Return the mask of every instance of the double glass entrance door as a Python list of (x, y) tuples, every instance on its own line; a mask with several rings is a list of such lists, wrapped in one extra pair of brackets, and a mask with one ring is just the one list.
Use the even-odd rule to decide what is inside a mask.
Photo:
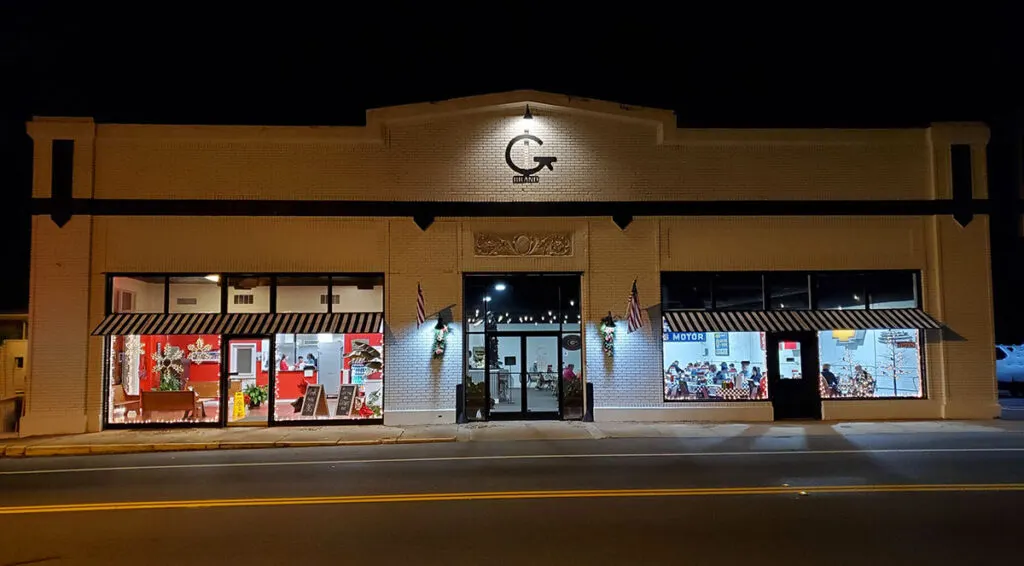
[(492, 401), (490, 418), (558, 418), (561, 404), (561, 353), (558, 334), (502, 334), (494, 337), (497, 345), (489, 353), (487, 376), (488, 387)]

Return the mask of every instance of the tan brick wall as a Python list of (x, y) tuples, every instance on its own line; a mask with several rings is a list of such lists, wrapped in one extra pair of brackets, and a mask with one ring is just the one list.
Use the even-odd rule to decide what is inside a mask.
[[(992, 416), (995, 406), (987, 219), (980, 217), (964, 230), (949, 218), (759, 217), (639, 218), (623, 232), (607, 218), (440, 218), (424, 233), (408, 218), (77, 217), (60, 230), (46, 217), (33, 218), (31, 330), (27, 432), (64, 432), (99, 428), (102, 402), (103, 339), (87, 337), (103, 315), (106, 272), (373, 272), (386, 274), (386, 418), (390, 423), (447, 421), (454, 417), (454, 387), (463, 373), (462, 325), (455, 321), (444, 360), (430, 357), (433, 321), (415, 328), (415, 286), (422, 283), (430, 315), (448, 307), (461, 318), (462, 273), (512, 271), (581, 272), (587, 378), (595, 383), (598, 418), (763, 419), (772, 416), (768, 404), (668, 404), (661, 401), (660, 270), (922, 269), (925, 308), (949, 324), (960, 340), (930, 338), (926, 350), (929, 401), (825, 403), (825, 415), (836, 418)], [(676, 130), (672, 114), (526, 92), (470, 100), (372, 111), (365, 128), (92, 125), (91, 120), (41, 119), (28, 124), (36, 143), (33, 196), (49, 197), (51, 140), (76, 139), (74, 195), (83, 198), (490, 201), (921, 199), (949, 197), (949, 143), (970, 143), (974, 152), (976, 198), (987, 194), (983, 152), (988, 130), (975, 124), (944, 124), (912, 130)], [(565, 257), (478, 257), (473, 250), (474, 233), (561, 231), (573, 235), (573, 253)], [(609, 310), (622, 317), (633, 277), (656, 323), (630, 336), (621, 322), (615, 358), (604, 358), (596, 324)], [(541, 171), (538, 185), (514, 185), (503, 155), (507, 141), (527, 128), (546, 143), (513, 148), (518, 164), (544, 154), (558, 157), (554, 171)], [(520, 120), (526, 101), (535, 101), (533, 122)]]
[[(841, 131), (823, 132), (819, 141), (795, 142), (784, 140), (716, 142), (715, 132), (706, 133), (707, 140), (690, 140), (674, 144), (658, 144), (657, 129), (647, 122), (554, 109), (538, 112), (530, 124), (521, 120), (522, 108), (404, 121), (386, 125), (385, 144), (353, 143), (344, 139), (290, 140), (256, 139), (195, 140), (170, 138), (171, 128), (146, 127), (147, 136), (127, 137), (124, 126), (98, 126), (96, 173), (98, 198), (280, 199), (498, 201), (810, 199), (929, 198), (929, 156), (925, 130), (883, 131), (852, 137)], [(517, 144), (513, 153), (517, 163), (532, 163), (533, 155), (557, 156), (553, 171), (541, 171), (538, 185), (513, 185), (504, 154), (508, 140), (526, 130), (544, 140), (544, 146)]]
[[(99, 428), (102, 403), (103, 339), (88, 337), (89, 330), (103, 318), (105, 273), (123, 271), (157, 272), (286, 271), (385, 273), (387, 332), (385, 414), (388, 423), (451, 421), (454, 417), (454, 387), (463, 376), (462, 273), (524, 271), (581, 272), (586, 364), (584, 374), (594, 385), (598, 418), (756, 420), (771, 418), (769, 403), (663, 403), (661, 387), (660, 272), (677, 270), (868, 269), (922, 269), (925, 307), (949, 325), (958, 338), (941, 341), (930, 335), (926, 349), (928, 401), (826, 402), (826, 418), (850, 418), (991, 416), (995, 401), (986, 227), (984, 217), (963, 230), (950, 219), (914, 218), (640, 218), (623, 232), (607, 218), (547, 221), (506, 219), (438, 220), (424, 233), (409, 219), (350, 220), (293, 218), (231, 219), (191, 218), (77, 218), (60, 230), (47, 218), (34, 219), (32, 334), (29, 422), (50, 423), (35, 429)], [(573, 233), (574, 255), (557, 258), (478, 258), (473, 252), (473, 234), (481, 230), (513, 233), (557, 230)], [(608, 311), (623, 318), (632, 279), (637, 278), (642, 307), (649, 310), (646, 328), (628, 335), (625, 321), (619, 322), (615, 357), (604, 357), (597, 323)], [(431, 358), (434, 319), (441, 310), (454, 317), (447, 354), (441, 361)], [(423, 286), (430, 320), (418, 329), (415, 324), (416, 282)], [(296, 254), (303, 242), (312, 242), (308, 254)]]
[(993, 307), (991, 291), (990, 249), (988, 244), (989, 224), (987, 217), (977, 217), (967, 228), (962, 228), (951, 218), (933, 218), (939, 253), (936, 269), (940, 274), (937, 292), (943, 320), (951, 330), (938, 345), (942, 348), (940, 359), (943, 363), (942, 373), (946, 376), (946, 390), (947, 402), (944, 416), (948, 418), (994, 417), (999, 414), (995, 376)]
[(32, 223), (32, 244), (31, 257), (29, 347), (26, 409), (21, 428), (22, 434), (51, 434), (83, 431), (85, 426), (86, 378), (88, 371), (88, 342), (90, 314), (90, 251), (92, 218), (75, 216), (64, 228), (59, 228), (47, 217), (34, 217)]
[[(460, 225), (456, 222), (438, 221), (424, 233), (409, 219), (399, 219), (389, 222), (389, 237), (392, 244), (386, 281), (388, 332), (385, 351), (385, 423), (400, 424), (408, 422), (453, 422), (455, 417), (455, 385), (461, 382), (464, 359), (462, 355), (462, 280), (459, 264)], [(446, 354), (442, 359), (433, 359), (432, 350), (437, 313), (443, 312), (451, 323)], [(416, 320), (417, 283), (422, 286), (425, 300), (426, 322), (417, 329)]]

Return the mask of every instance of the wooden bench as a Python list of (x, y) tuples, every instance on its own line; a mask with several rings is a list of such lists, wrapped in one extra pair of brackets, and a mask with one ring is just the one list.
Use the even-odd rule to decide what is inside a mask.
[(182, 412), (182, 419), (187, 419), (191, 417), (197, 417), (201, 418), (205, 416), (205, 410), (202, 404), (198, 399), (198, 395), (193, 391), (143, 391), (140, 396), (141, 406), (140, 415), (147, 415), (152, 412)]

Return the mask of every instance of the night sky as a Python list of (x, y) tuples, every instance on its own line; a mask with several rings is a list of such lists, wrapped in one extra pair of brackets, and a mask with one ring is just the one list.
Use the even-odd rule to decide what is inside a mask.
[(587, 13), (587, 19), (554, 16), (548, 3), (496, 5), (469, 23), (464, 14), (437, 7), (402, 13), (404, 22), (394, 22), (395, 14), (371, 13), (361, 8), (327, 13), (317, 9), (289, 15), (247, 12), (218, 14), (174, 4), (137, 13), (122, 9), (105, 13), (49, 2), (5, 2), (0, 11), (0, 184), (9, 202), (0, 211), (6, 268), (0, 293), (0, 310), (25, 310), (28, 299), (28, 201), (31, 179), (31, 145), (23, 123), (33, 115), (91, 116), (105, 122), (362, 125), (366, 108), (526, 88), (675, 110), (681, 126), (740, 127), (859, 127), (920, 126), (939, 120), (984, 120), (994, 130), (989, 159), (990, 189), (1001, 213), (993, 219), (993, 250), (998, 334), (1003, 341), (1024, 342), (1024, 325), (1017, 329), (1012, 313), (1024, 310), (1024, 302), (1009, 290), (1022, 284), (1021, 245), (1014, 232), (1013, 213), (1020, 210), (1012, 174), (1011, 125), (1021, 123), (1023, 95), (1015, 83), (1023, 67), (1009, 13), (939, 22), (897, 21), (893, 15), (851, 14), (835, 5), (835, 13), (747, 14), (754, 28), (696, 13), (640, 12), (635, 19), (619, 4)]

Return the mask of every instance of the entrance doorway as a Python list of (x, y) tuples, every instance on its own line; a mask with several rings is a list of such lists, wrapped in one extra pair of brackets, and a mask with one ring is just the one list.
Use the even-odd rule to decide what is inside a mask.
[(790, 332), (788, 333), (767, 333), (766, 341), (769, 389), (771, 395), (775, 419), (821, 419), (821, 405), (819, 389), (819, 383), (817, 334), (810, 332)]
[(582, 326), (580, 304), (580, 276), (576, 274), (538, 274), (514, 273), (466, 275), (464, 280), (465, 370), (459, 414), (462, 421), (483, 421), (491, 419), (582, 419), (584, 415), (584, 386)]
[(490, 410), (490, 418), (495, 419), (559, 418), (561, 404), (560, 369), (562, 365), (558, 333), (496, 334), (493, 338), (496, 342), (496, 348), (497, 360), (488, 360), (487, 387), (495, 401)]
[(225, 369), (222, 373), (225, 377), (222, 414), (226, 414), (226, 424), (234, 426), (265, 426), (269, 423), (270, 399), (270, 376), (272, 368), (270, 362), (270, 338), (261, 336), (251, 337), (229, 337), (224, 340), (223, 355)]

